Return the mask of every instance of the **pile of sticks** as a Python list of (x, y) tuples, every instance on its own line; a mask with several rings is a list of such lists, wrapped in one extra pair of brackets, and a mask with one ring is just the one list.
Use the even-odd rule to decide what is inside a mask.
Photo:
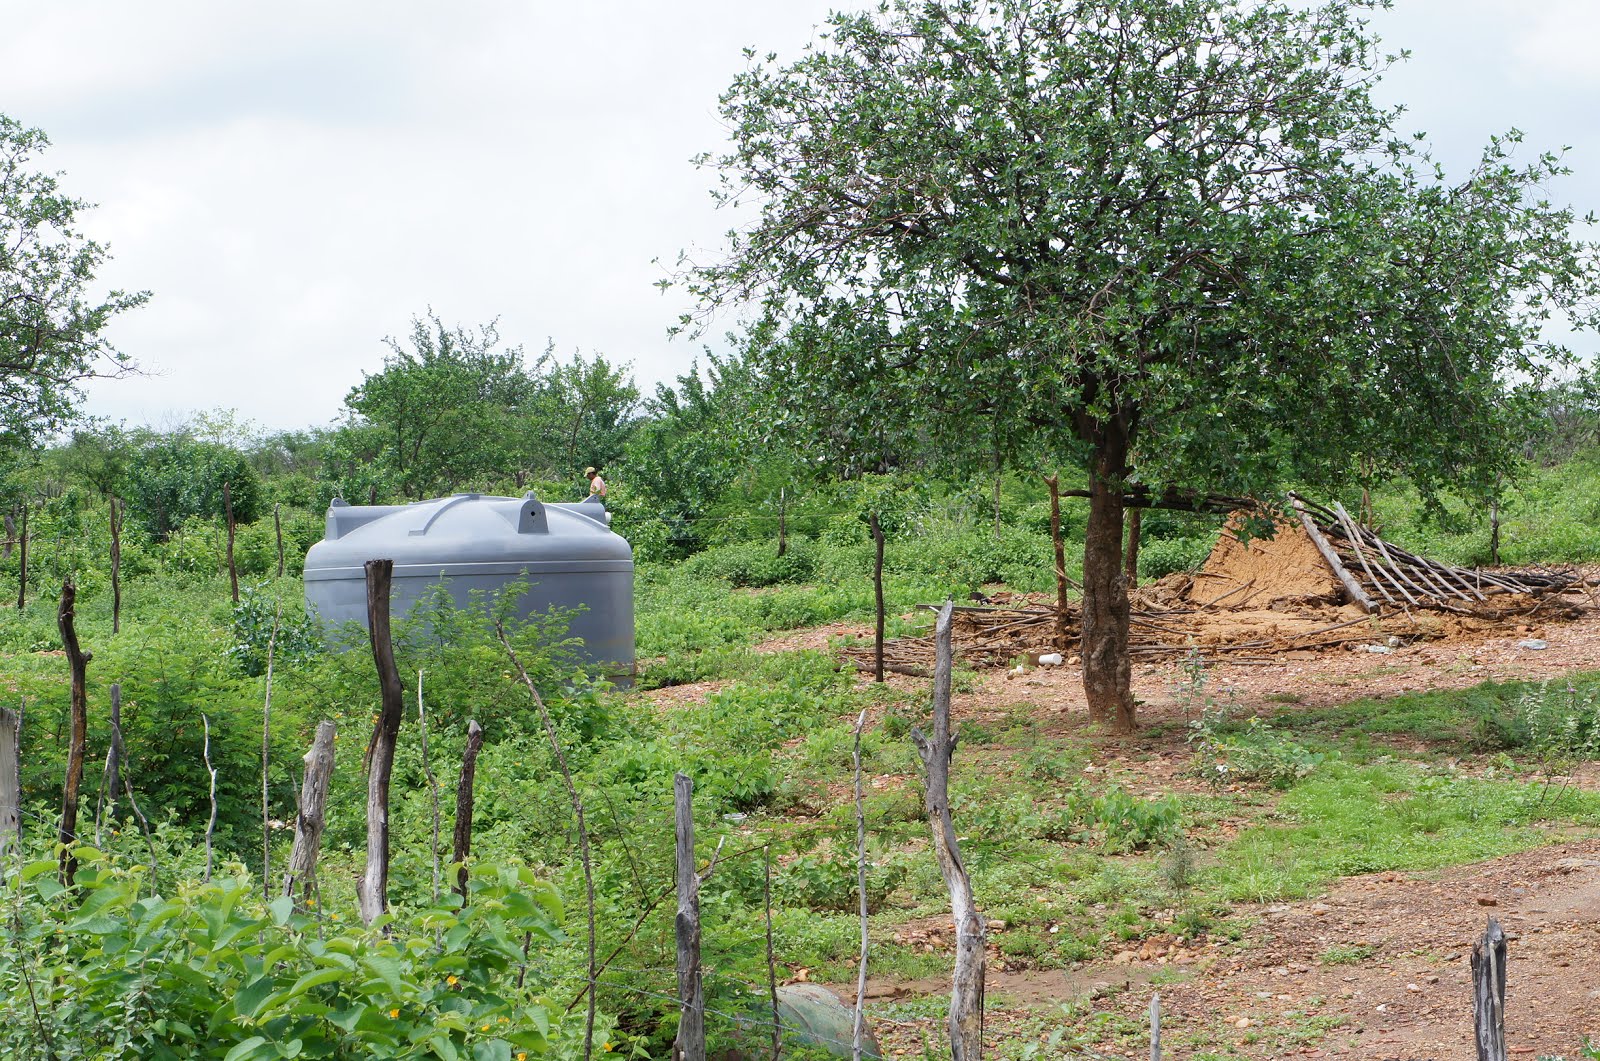
[(1583, 578), (1574, 571), (1543, 569), (1492, 572), (1460, 568), (1423, 558), (1382, 539), (1374, 531), (1356, 522), (1337, 501), (1330, 509), (1290, 493), (1290, 501), (1305, 530), (1354, 601), (1370, 613), (1378, 611), (1383, 604), (1398, 608), (1438, 609), (1489, 619), (1502, 619), (1543, 610), (1571, 610), (1555, 607), (1559, 598), (1569, 591), (1583, 588)]

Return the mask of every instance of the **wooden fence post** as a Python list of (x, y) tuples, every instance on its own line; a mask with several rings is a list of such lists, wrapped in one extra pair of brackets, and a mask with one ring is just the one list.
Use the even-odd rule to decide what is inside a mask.
[(110, 498), (111, 570), (111, 583), (113, 599), (113, 634), (120, 633), (120, 615), (122, 600), (120, 577), (121, 555), (121, 545), (120, 538), (125, 510), (118, 498), (114, 495)]
[(1064, 543), (1062, 533), (1060, 507), (1059, 474), (1053, 474), (1044, 478), (1049, 489), (1051, 508), (1051, 530), (1057, 591), (1056, 612), (1052, 645), (1064, 655), (1070, 648), (1068, 621), (1068, 587)]
[(1507, 940), (1501, 926), (1491, 916), (1480, 940), (1474, 943), (1470, 961), (1473, 980), (1475, 1037), (1478, 1061), (1506, 1061), (1504, 1018), (1506, 979)]
[(859, 714), (854, 731), (853, 757), (854, 777), (854, 806), (857, 830), (858, 889), (860, 932), (860, 946), (857, 988), (853, 1018), (852, 1061), (862, 1061), (865, 1034), (865, 1003), (868, 974), (869, 942), (869, 914), (867, 892), (867, 856), (861, 749), (862, 736), (868, 712), (864, 709)]
[(370, 642), (380, 685), (381, 709), (367, 750), (366, 763), (369, 771), (367, 809), (367, 853), (365, 869), (358, 886), (360, 915), (368, 925), (386, 911), (389, 858), (389, 789), (398, 734), (403, 715), (403, 689), (395, 661), (390, 633), (390, 593), (393, 559), (368, 560), (365, 565)]
[(878, 684), (885, 681), (884, 657), (885, 611), (883, 580), (884, 537), (876, 510), (869, 515), (870, 529), (875, 548), (875, 556), (873, 577), (875, 602), (874, 679)]
[(949, 770), (956, 743), (950, 727), (952, 656), (951, 639), (953, 605), (948, 602), (939, 611), (936, 626), (936, 660), (933, 701), (933, 735), (930, 740), (918, 727), (911, 732), (926, 769), (926, 812), (931, 826), (934, 851), (950, 895), (956, 931), (956, 948), (949, 1025), (953, 1061), (977, 1061), (982, 1052), (985, 969), (986, 923), (975, 902), (968, 875), (963, 863), (949, 805)]
[(61, 844), (60, 867), (62, 884), (73, 885), (78, 862), (72, 852), (72, 846), (78, 843), (77, 828), (79, 794), (86, 757), (87, 723), (86, 667), (93, 654), (82, 651), (75, 629), (75, 585), (69, 577), (63, 584), (58, 614), (58, 624), (71, 670), (70, 715), (70, 738), (63, 795), (63, 804), (58, 837)]
[(326, 798), (334, 765), (336, 728), (334, 722), (325, 720), (319, 723), (311, 747), (304, 758), (305, 768), (298, 807), (294, 840), (281, 894), (293, 898), (302, 908), (312, 896), (321, 837), (325, 823)]
[(456, 890), (465, 904), (469, 894), (468, 883), (469, 877), (466, 862), (470, 854), (474, 806), (474, 785), (476, 760), (483, 742), (483, 729), (474, 719), (469, 721), (467, 741), (458, 782), (453, 840), (453, 862), (458, 865)]
[(676, 967), (680, 1008), (680, 1021), (673, 1049), (673, 1061), (705, 1061), (704, 1000), (700, 961), (701, 929), (699, 913), (699, 877), (696, 872), (694, 851), (693, 780), (679, 771), (674, 778), (677, 889), (678, 901), (675, 923), (677, 952)]
[(1149, 1009), (1150, 1031), (1150, 1055), (1151, 1061), (1162, 1061), (1161, 1036), (1161, 1008), (1159, 991), (1152, 995)]
[(21, 843), (20, 792), (20, 759), (19, 755), (21, 714), (0, 706), (0, 864), (4, 861), (8, 845), (15, 844), (20, 852)]
[(235, 543), (236, 529), (229, 484), (225, 479), (223, 484), (223, 497), (227, 534), (227, 562), (233, 603), (237, 605), (239, 601), (238, 574), (235, 559)]

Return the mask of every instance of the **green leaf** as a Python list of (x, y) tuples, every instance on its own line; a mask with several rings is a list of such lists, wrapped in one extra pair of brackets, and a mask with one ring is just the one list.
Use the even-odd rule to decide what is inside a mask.
[(235, 996), (234, 1005), (235, 1010), (241, 1017), (254, 1018), (264, 1003), (274, 992), (276, 985), (272, 976), (264, 976), (243, 987)]
[(237, 1044), (224, 1056), (223, 1061), (242, 1061), (269, 1041), (263, 1036), (254, 1036)]
[(472, 1053), (473, 1061), (511, 1061), (511, 1044), (503, 1039), (496, 1038), (473, 1044)]
[(268, 908), (271, 914), (274, 924), (281, 927), (287, 923), (294, 910), (294, 902), (292, 898), (287, 896), (281, 896), (268, 904)]

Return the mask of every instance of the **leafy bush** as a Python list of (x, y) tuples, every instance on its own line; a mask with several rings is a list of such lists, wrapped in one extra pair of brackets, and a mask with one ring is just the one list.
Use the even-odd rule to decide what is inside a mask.
[(1142, 540), (1139, 548), (1138, 566), (1142, 578), (1154, 580), (1175, 572), (1192, 570), (1204, 563), (1210, 552), (1213, 542), (1210, 538), (1186, 538)]
[(1286, 788), (1311, 775), (1328, 757), (1324, 754), (1310, 751), (1280, 733), (1257, 717), (1248, 718), (1241, 729), (1227, 725), (1225, 710), (1207, 708), (1190, 725), (1189, 742), (1194, 749), (1196, 774), (1218, 786), (1233, 783), (1263, 783), (1278, 788)]
[(263, 903), (257, 886), (243, 874), (181, 885), (171, 897), (147, 894), (141, 868), (121, 865), (85, 847), (76, 890), (55, 881), (55, 861), (36, 862), (9, 876), (8, 921), (16, 927), (14, 943), (0, 955), (0, 1045), (7, 1056), (188, 1058), (209, 1057), (246, 1061), (286, 1058), (392, 1058), (497, 1059), (567, 1053), (557, 1010), (545, 1003), (539, 976), (523, 978), (525, 940), (537, 956), (559, 940), (560, 904), (555, 892), (524, 870), (505, 868), (472, 881), (471, 902), (463, 907), (452, 893), (443, 905), (381, 919), (372, 926), (297, 911), (287, 897)]

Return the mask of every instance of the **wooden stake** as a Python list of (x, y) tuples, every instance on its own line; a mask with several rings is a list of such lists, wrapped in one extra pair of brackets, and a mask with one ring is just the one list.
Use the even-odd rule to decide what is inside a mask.
[(476, 761), (483, 742), (483, 728), (475, 721), (469, 721), (467, 741), (458, 781), (453, 839), (453, 862), (458, 865), (456, 890), (465, 904), (468, 897), (468, 884), (469, 876), (466, 864), (470, 854), (474, 806), (474, 784)]
[(1053, 547), (1057, 590), (1056, 614), (1054, 623), (1053, 646), (1064, 655), (1070, 648), (1070, 636), (1068, 622), (1068, 582), (1066, 574), (1064, 542), (1062, 534), (1060, 504), (1059, 475), (1053, 474), (1044, 478), (1049, 489), (1051, 504), (1051, 534)]
[[(264, 898), (270, 901), (272, 894), (270, 858), (269, 768), (270, 764), (270, 730), (272, 686), (276, 637), (279, 627), (279, 612), (276, 608), (267, 651), (265, 691), (261, 740), (261, 796), (263, 855), (262, 885)], [(231, 559), (231, 543), (230, 539), (230, 563)]]
[(113, 635), (120, 633), (120, 613), (122, 602), (120, 575), (121, 554), (120, 535), (123, 523), (123, 507), (118, 498), (114, 496), (110, 497), (111, 568), (111, 582), (113, 598)]
[(280, 505), (275, 503), (273, 512), (277, 549), (277, 575), (280, 579), (285, 576), (285, 552), (281, 522)]
[(3, 864), (8, 847), (14, 845), (19, 852), (21, 848), (20, 732), (22, 714), (0, 706), (0, 864)]
[(675, 827), (676, 835), (676, 871), (678, 903), (675, 921), (677, 952), (676, 968), (680, 1009), (680, 1021), (673, 1049), (673, 1061), (705, 1061), (704, 999), (700, 965), (701, 929), (699, 914), (699, 877), (696, 871), (694, 850), (693, 783), (691, 778), (679, 771), (674, 778)]
[(884, 672), (885, 605), (884, 601), (883, 580), (884, 537), (876, 511), (869, 514), (870, 529), (875, 549), (875, 556), (873, 577), (875, 600), (874, 680), (878, 683), (884, 683)]
[(403, 689), (395, 662), (390, 631), (390, 593), (393, 559), (378, 559), (365, 562), (368, 616), (371, 647), (380, 685), (381, 709), (367, 749), (366, 762), (369, 771), (367, 809), (367, 852), (365, 870), (358, 884), (359, 909), (365, 923), (370, 924), (387, 910), (387, 880), (389, 865), (389, 789), (398, 734), (403, 717)]
[(311, 746), (304, 758), (305, 768), (298, 804), (294, 842), (281, 894), (295, 899), (302, 908), (312, 896), (316, 879), (316, 868), (320, 851), (320, 839), (324, 828), (326, 800), (335, 760), (336, 728), (332, 721), (325, 720), (319, 723)]
[(785, 556), (788, 548), (786, 528), (786, 487), (780, 487), (778, 525), (778, 534), (777, 557), (781, 558)]
[(596, 905), (589, 835), (586, 825), (584, 804), (574, 782), (549, 710), (516, 654), (501, 622), (496, 620), (497, 634), (510, 660), (533, 700), (542, 721), (568, 791), (575, 817), (586, 889), (587, 937), (587, 984), (589, 988), (584, 1040), (584, 1061), (592, 1059), (597, 992), (594, 987), (598, 973), (596, 957)]
[(21, 510), (19, 540), (19, 581), (17, 603), (17, 609), (19, 614), (24, 610), (26, 601), (26, 592), (28, 577), (28, 540), (27, 525), (28, 507), (25, 503)]
[(1161, 1038), (1161, 1008), (1159, 991), (1152, 995), (1149, 1010), (1151, 1047), (1150, 1052), (1151, 1061), (1162, 1061)]
[(782, 1025), (777, 991), (776, 968), (773, 939), (771, 891), (772, 873), (771, 850), (770, 843), (763, 846), (764, 862), (764, 895), (767, 969), (770, 1006), (772, 1018), (771, 1035), (772, 1048), (771, 1061), (780, 1061)]
[(225, 479), (223, 485), (223, 497), (227, 534), (227, 562), (233, 603), (237, 605), (239, 601), (239, 594), (237, 568), (235, 560), (235, 535), (236, 531), (229, 484)]
[(1491, 917), (1481, 938), (1474, 943), (1470, 961), (1474, 993), (1473, 1007), (1478, 1061), (1506, 1061), (1507, 1055), (1505, 1039), (1504, 1016), (1506, 981), (1507, 939), (1499, 923)]
[(853, 1022), (852, 1061), (862, 1061), (865, 1033), (865, 1016), (864, 1009), (867, 984), (869, 941), (869, 916), (867, 892), (867, 856), (862, 775), (861, 742), (866, 719), (866, 709), (859, 714), (854, 731), (853, 763), (854, 769), (854, 798), (857, 834), (859, 918), (860, 924), (860, 945), (857, 988)]
[(110, 687), (111, 733), (100, 792), (97, 802), (95, 822), (96, 846), (100, 844), (103, 817), (108, 817), (114, 822), (116, 817), (115, 807), (119, 783), (119, 766), (124, 755), (120, 725), (121, 691), (120, 683), (113, 683)]
[(209, 801), (210, 813), (204, 838), (205, 860), (203, 881), (209, 883), (212, 874), (214, 833), (218, 815), (218, 805), (216, 794), (217, 771), (211, 762), (209, 720), (205, 713), (202, 713), (204, 739), (203, 744), (203, 761), (209, 776)]
[(431, 767), (423, 694), (423, 671), (419, 669), (417, 679), (417, 697), (423, 769), (431, 800), (432, 814), (432, 829), (430, 841), (430, 849), (432, 861), (432, 900), (437, 903), (440, 893), (441, 874), (440, 859), (440, 808), (439, 787)]
[(71, 675), (70, 710), (70, 733), (66, 776), (63, 792), (63, 805), (58, 837), (63, 846), (60, 858), (61, 882), (68, 886), (73, 885), (78, 862), (71, 849), (80, 841), (76, 833), (79, 795), (86, 755), (87, 724), (86, 668), (93, 654), (81, 650), (75, 627), (75, 585), (69, 577), (63, 584), (58, 614), (58, 624), (69, 663)]
[(974, 900), (969, 877), (961, 857), (949, 803), (949, 769), (957, 741), (950, 727), (952, 655), (951, 642), (952, 607), (948, 602), (940, 611), (936, 626), (937, 651), (933, 697), (933, 735), (931, 740), (917, 727), (911, 733), (926, 769), (925, 807), (932, 831), (934, 851), (950, 896), (956, 931), (956, 949), (949, 1026), (953, 1061), (977, 1061), (982, 1052), (985, 969), (986, 924)]

